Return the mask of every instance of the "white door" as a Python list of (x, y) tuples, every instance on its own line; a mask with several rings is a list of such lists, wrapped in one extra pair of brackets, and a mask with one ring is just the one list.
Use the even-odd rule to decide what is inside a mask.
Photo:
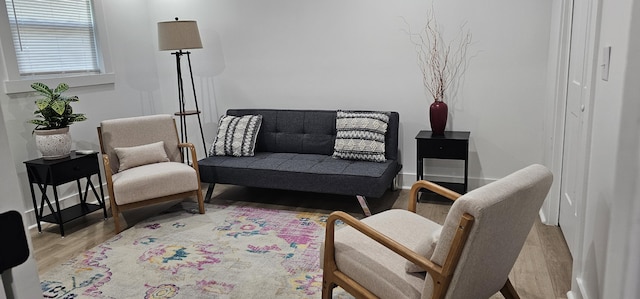
[(579, 209), (584, 202), (583, 196), (586, 185), (586, 168), (588, 156), (588, 149), (590, 132), (588, 107), (591, 94), (590, 90), (593, 77), (592, 68), (594, 37), (594, 28), (591, 23), (592, 1), (573, 1), (573, 7), (569, 61), (569, 66), (565, 118), (564, 139), (561, 181), (561, 193), (559, 223), (562, 231), (571, 253), (575, 256), (576, 251), (579, 217)]

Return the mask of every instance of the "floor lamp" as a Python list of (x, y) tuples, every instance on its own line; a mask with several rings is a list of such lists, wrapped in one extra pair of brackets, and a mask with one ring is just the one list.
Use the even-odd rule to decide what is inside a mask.
[[(173, 114), (180, 117), (180, 124), (181, 142), (188, 142), (188, 138), (186, 120), (187, 116), (197, 115), (197, 117), (205, 156), (207, 152), (205, 143), (200, 113), (194, 83), (189, 51), (182, 51), (188, 49), (197, 49), (202, 48), (202, 45), (196, 21), (186, 20), (188, 21), (179, 21), (176, 16), (175, 21), (158, 22), (158, 31), (159, 51), (170, 50), (175, 52), (170, 53), (176, 57), (179, 109), (179, 111)], [(195, 110), (186, 110), (184, 88), (182, 75), (181, 58), (184, 54), (187, 58), (195, 106)], [(186, 157), (184, 150), (183, 148), (183, 157)]]

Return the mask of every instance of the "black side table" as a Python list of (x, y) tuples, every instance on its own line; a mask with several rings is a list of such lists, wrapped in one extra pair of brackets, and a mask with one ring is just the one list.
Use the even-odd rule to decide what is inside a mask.
[[(100, 171), (98, 161), (98, 153), (93, 153), (84, 155), (72, 151), (70, 157), (52, 160), (45, 160), (41, 158), (23, 162), (26, 166), (28, 175), (31, 194), (39, 232), (41, 232), (41, 221), (58, 224), (60, 229), (61, 236), (65, 236), (63, 224), (70, 221), (98, 210), (102, 209), (106, 220), (107, 214), (104, 199), (104, 195)], [(76, 180), (80, 203), (61, 210), (56, 186)], [(98, 174), (98, 179), (100, 190), (100, 197), (90, 179), (93, 174)], [(86, 202), (90, 187), (99, 204), (91, 204)], [(34, 183), (38, 186), (42, 194), (39, 207), (38, 207), (34, 190)], [(47, 194), (47, 190), (50, 185), (53, 190), (55, 208)], [(49, 215), (43, 216), (44, 208), (45, 204), (51, 212)], [(80, 179), (86, 178), (86, 184), (83, 193)]]
[[(416, 135), (417, 151), (417, 180), (422, 180), (424, 163), (423, 159), (427, 158), (434, 159), (443, 159), (464, 160), (464, 183), (434, 182), (445, 187), (462, 194), (466, 193), (468, 186), (468, 152), (470, 132), (450, 131), (445, 131), (443, 135), (433, 135), (431, 131), (421, 131)], [(440, 196), (436, 196), (433, 192), (421, 192), (420, 201), (446, 203), (452, 203), (452, 201)]]

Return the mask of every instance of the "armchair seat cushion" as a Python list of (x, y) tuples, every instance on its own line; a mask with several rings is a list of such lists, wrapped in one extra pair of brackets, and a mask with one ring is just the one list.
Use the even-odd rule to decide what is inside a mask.
[[(335, 257), (337, 266), (339, 270), (382, 298), (420, 298), (424, 287), (425, 273), (407, 273), (405, 266), (407, 260), (352, 228), (347, 226), (335, 232)], [(415, 248), (420, 244), (422, 239), (429, 238), (433, 232), (439, 229), (441, 225), (406, 210), (393, 209), (377, 214), (373, 217), (368, 217), (361, 221), (387, 236), (411, 249)], [(321, 253), (321, 257), (325, 256)]]
[(165, 162), (140, 166), (116, 173), (112, 175), (114, 195), (118, 205), (120, 205), (137, 202), (153, 198), (156, 198), (189, 191), (198, 190), (198, 184), (199, 180), (196, 171), (189, 165), (178, 162)]

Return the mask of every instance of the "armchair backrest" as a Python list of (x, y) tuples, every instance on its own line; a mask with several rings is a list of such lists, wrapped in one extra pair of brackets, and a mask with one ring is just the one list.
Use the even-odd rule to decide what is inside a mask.
[[(529, 233), (552, 183), (552, 173), (543, 165), (532, 165), (494, 182), (469, 192), (456, 200), (452, 206), (443, 226), (442, 232), (431, 259), (442, 266), (448, 253), (461, 216), (465, 213), (471, 214), (475, 219), (472, 228), (449, 286), (446, 298), (489, 298), (503, 287)], [(433, 285), (429, 277), (425, 282), (424, 298), (430, 298)]]
[(178, 136), (174, 118), (170, 115), (154, 115), (115, 119), (102, 121), (100, 128), (101, 136), (99, 136), (101, 145), (101, 150), (103, 154), (107, 154), (109, 158), (112, 172), (118, 173), (119, 160), (113, 148), (138, 146), (163, 141), (167, 157), (172, 161), (177, 162), (181, 162), (181, 153), (178, 147)]

